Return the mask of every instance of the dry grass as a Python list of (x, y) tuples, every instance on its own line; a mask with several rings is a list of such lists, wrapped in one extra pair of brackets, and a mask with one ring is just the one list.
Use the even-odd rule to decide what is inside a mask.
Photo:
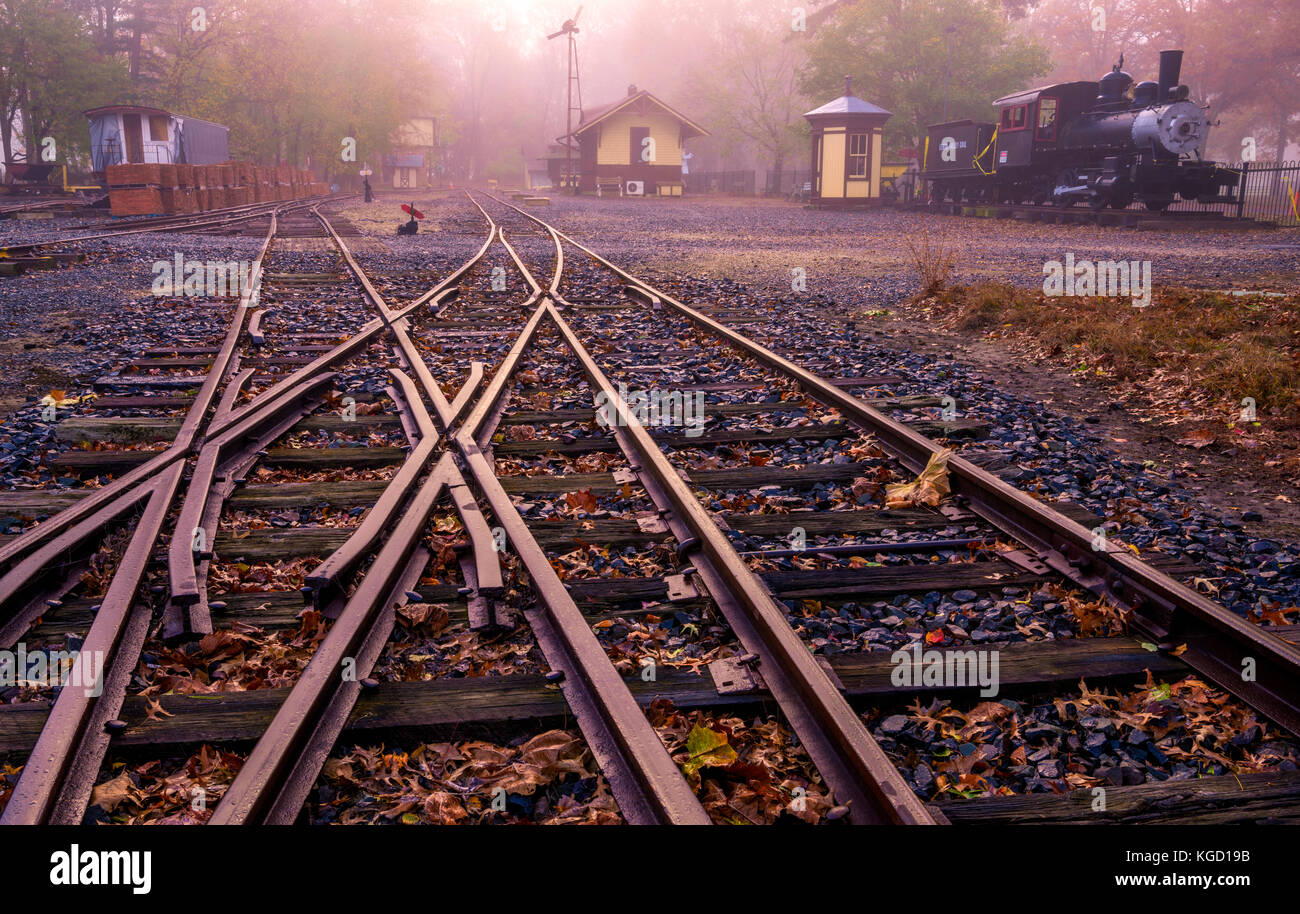
[(938, 315), (960, 329), (990, 331), (999, 336), (1030, 338), (1049, 355), (1076, 359), (1119, 380), (1141, 383), (1157, 371), (1177, 373), (1191, 386), (1215, 398), (1238, 404), (1243, 397), (1253, 397), (1259, 409), (1275, 410), (1293, 420), (1300, 418), (1300, 295), (1273, 298), (1232, 296), (1216, 292), (1181, 288), (1158, 288), (1151, 307), (1137, 308), (1111, 298), (1050, 298), (1038, 292), (992, 283), (951, 289), (931, 297)]
[(924, 298), (937, 294), (945, 289), (951, 276), (955, 260), (955, 250), (944, 235), (932, 235), (927, 229), (922, 229), (916, 238), (906, 238), (906, 244), (919, 281), (918, 298)]

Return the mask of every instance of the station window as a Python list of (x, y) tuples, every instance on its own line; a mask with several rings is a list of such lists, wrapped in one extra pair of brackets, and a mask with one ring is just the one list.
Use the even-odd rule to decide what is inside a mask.
[(853, 133), (848, 135), (848, 147), (849, 161), (848, 178), (864, 178), (868, 176), (867, 163), (868, 135), (864, 133)]
[(1002, 109), (1001, 128), (1004, 131), (1024, 129), (1026, 127), (1027, 109), (1026, 105), (1006, 107)]
[(150, 115), (149, 120), (150, 141), (166, 141), (168, 138), (168, 118), (164, 115)]
[(1055, 130), (1058, 108), (1058, 99), (1050, 97), (1044, 97), (1039, 100), (1037, 121), (1036, 138), (1040, 140), (1051, 140), (1055, 138)]

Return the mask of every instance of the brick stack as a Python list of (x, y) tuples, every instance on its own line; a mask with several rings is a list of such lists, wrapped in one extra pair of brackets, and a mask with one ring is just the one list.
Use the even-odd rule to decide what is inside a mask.
[[(190, 212), (187, 202), (189, 197), (188, 182), (190, 178), (189, 166), (180, 166), (172, 164), (160, 164), (158, 168), (160, 173), (160, 185), (163, 201), (163, 213), (168, 214), (185, 214)], [(184, 186), (181, 181), (187, 182)]]
[(198, 165), (191, 166), (192, 172), (191, 184), (193, 197), (195, 201), (195, 211), (200, 212), (210, 209), (207, 170), (208, 166)]
[(156, 164), (131, 164), (108, 166), (106, 176), (110, 191), (110, 205), (113, 216), (133, 216), (198, 213), (255, 203), (286, 201), (329, 194), (328, 183), (317, 182), (310, 171), (289, 166), (257, 166), (244, 162), (229, 161), (218, 165)]
[(160, 166), (155, 164), (125, 164), (109, 166), (106, 170), (106, 178), (109, 188), (110, 206), (113, 215), (158, 215), (164, 212), (161, 182)]
[(213, 167), (219, 175), (218, 182), (219, 186), (214, 193), (214, 208), (225, 208), (238, 205), (235, 201), (236, 169), (233, 163), (224, 163)]

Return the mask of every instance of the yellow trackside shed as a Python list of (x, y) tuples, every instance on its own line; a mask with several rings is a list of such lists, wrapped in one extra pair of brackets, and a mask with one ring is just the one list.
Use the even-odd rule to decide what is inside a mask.
[(892, 113), (852, 95), (850, 78), (846, 77), (844, 95), (804, 115), (812, 129), (812, 174), (811, 203), (821, 206), (856, 206), (877, 204), (880, 199), (883, 144), (883, 126)]
[(708, 131), (646, 91), (630, 86), (626, 97), (615, 103), (583, 111), (580, 124), (570, 136), (577, 144), (579, 190), (594, 191), (600, 186), (617, 185), (626, 192), (668, 196), (680, 195), (682, 191), (682, 167), (684, 142), (689, 138), (708, 135)]

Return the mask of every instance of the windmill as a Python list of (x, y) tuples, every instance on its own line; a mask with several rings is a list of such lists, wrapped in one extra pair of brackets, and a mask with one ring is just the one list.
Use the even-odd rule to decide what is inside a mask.
[(577, 184), (572, 180), (571, 163), (571, 135), (573, 130), (574, 100), (575, 88), (577, 96), (577, 109), (580, 120), (582, 107), (580, 83), (577, 58), (576, 35), (579, 31), (577, 22), (584, 7), (580, 6), (574, 16), (563, 23), (561, 29), (547, 36), (549, 41), (564, 35), (568, 35), (568, 68), (567, 91), (566, 132), (564, 139), (566, 151), (564, 180), (569, 182), (572, 194), (577, 195)]

